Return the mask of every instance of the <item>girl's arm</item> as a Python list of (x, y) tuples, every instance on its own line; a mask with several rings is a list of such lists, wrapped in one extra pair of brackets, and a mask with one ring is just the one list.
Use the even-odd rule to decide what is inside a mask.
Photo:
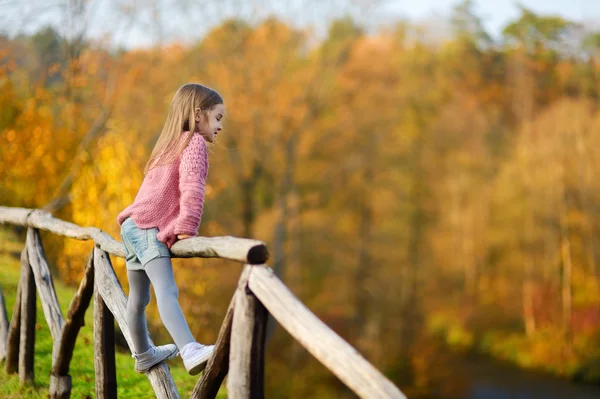
[(180, 202), (180, 213), (176, 221), (174, 229), (174, 234), (178, 235), (196, 236), (197, 232), (202, 217), (204, 200), (206, 168), (206, 145), (202, 136), (195, 133), (182, 154), (179, 167), (179, 188), (181, 193)]

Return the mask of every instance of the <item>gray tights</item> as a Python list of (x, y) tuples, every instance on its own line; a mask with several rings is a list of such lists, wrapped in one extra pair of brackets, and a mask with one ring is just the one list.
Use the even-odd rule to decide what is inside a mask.
[(150, 347), (145, 312), (146, 308), (150, 301), (150, 283), (153, 286), (161, 319), (179, 349), (191, 342), (195, 341), (191, 333), (178, 301), (179, 292), (174, 277), (171, 259), (167, 257), (158, 257), (146, 263), (145, 270), (127, 270), (130, 290), (127, 303), (126, 316), (135, 352), (139, 354), (147, 351)]

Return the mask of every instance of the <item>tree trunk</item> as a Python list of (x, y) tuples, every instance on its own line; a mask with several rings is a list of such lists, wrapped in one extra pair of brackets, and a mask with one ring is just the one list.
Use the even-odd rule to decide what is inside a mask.
[[(562, 266), (561, 290), (562, 306), (562, 325), (565, 350), (565, 355), (570, 355), (572, 350), (572, 334), (571, 327), (572, 305), (572, 264), (570, 240), (569, 235), (568, 216), (567, 199), (565, 194), (564, 179), (560, 186), (561, 190), (559, 200), (560, 201), (559, 210), (560, 237), (561, 241), (560, 245)], [(561, 176), (564, 178), (564, 169)], [(558, 162), (564, 162), (561, 158)]]
[(466, 292), (473, 301), (476, 294), (477, 284), (477, 264), (474, 251), (475, 244), (474, 243), (475, 236), (474, 235), (474, 210), (469, 207), (465, 207), (464, 211), (464, 223), (462, 231), (462, 242), (461, 249), (463, 253), (465, 278), (465, 288)]
[[(524, 259), (524, 276), (522, 294), (523, 317), (526, 334), (529, 338), (536, 332), (533, 303), (534, 287), (534, 240), (533, 199), (531, 194), (532, 186), (532, 180), (529, 170), (535, 166), (527, 162), (522, 169), (522, 177), (526, 192), (526, 202), (527, 206), (524, 224), (524, 243), (523, 247)], [(519, 124), (525, 127), (524, 136), (527, 147), (526, 154), (536, 150), (528, 143), (532, 143), (532, 135), (531, 128), (529, 123), (532, 119), (535, 108), (534, 78), (529, 68), (529, 58), (525, 49), (521, 48), (516, 54), (510, 65), (510, 77), (516, 90), (514, 94), (513, 111)]]
[(568, 133), (563, 131), (556, 131), (556, 139), (559, 144), (554, 164), (558, 175), (556, 187), (558, 191), (558, 203), (560, 240), (561, 260), (562, 265), (561, 288), (562, 310), (562, 322), (564, 349), (564, 356), (569, 357), (572, 351), (572, 334), (571, 327), (572, 305), (572, 265), (569, 221), (568, 217), (569, 203), (567, 193), (567, 177), (565, 169), (565, 165), (568, 161), (565, 149), (568, 143), (572, 138), (568, 137)]
[(252, 185), (250, 181), (244, 181), (242, 185), (242, 205), (243, 213), (242, 211), (243, 233), (243, 237), (251, 237), (252, 233), (255, 216), (254, 212), (253, 195), (253, 189)]
[(532, 211), (527, 212), (525, 224), (525, 239), (526, 241), (524, 246), (525, 266), (525, 275), (523, 283), (523, 296), (522, 300), (523, 310), (523, 318), (525, 326), (525, 331), (528, 338), (532, 337), (536, 331), (536, 325), (533, 302), (534, 300), (534, 287), (535, 287), (533, 275), (534, 270), (533, 241), (533, 218)]
[(278, 219), (275, 230), (274, 239), (274, 263), (273, 268), (276, 274), (283, 280), (285, 279), (285, 246), (288, 234), (287, 228), (289, 212), (289, 195), (294, 186), (294, 178), (296, 159), (297, 141), (298, 133), (293, 133), (287, 141), (285, 148), (285, 168), (281, 176), (279, 186), (280, 188), (277, 199)]
[(407, 251), (408, 255), (407, 263), (403, 266), (402, 297), (400, 320), (402, 319), (399, 337), (400, 357), (406, 364), (411, 379), (413, 367), (409, 361), (410, 349), (418, 333), (418, 329), (422, 322), (419, 307), (418, 298), (419, 271), (422, 266), (422, 255), (425, 230), (425, 210), (423, 206), (426, 194), (424, 161), (425, 151), (425, 116), (421, 115), (422, 111), (418, 109), (417, 104), (412, 104), (413, 111), (416, 115), (420, 132), (418, 133), (412, 146), (410, 165), (412, 170), (410, 195), (409, 199), (412, 209), (408, 224), (409, 234)]
[(561, 244), (561, 254), (563, 267), (562, 280), (562, 318), (565, 349), (567, 355), (570, 355), (572, 348), (572, 335), (571, 326), (572, 304), (572, 266), (570, 244), (569, 238), (563, 236)]
[(365, 165), (363, 180), (363, 188), (362, 199), (360, 204), (359, 225), (357, 234), (359, 238), (357, 260), (357, 266), (354, 278), (355, 296), (355, 306), (354, 327), (356, 344), (358, 349), (364, 353), (368, 351), (369, 347), (368, 337), (365, 336), (368, 321), (367, 319), (372, 313), (370, 304), (372, 300), (370, 290), (372, 283), (372, 278), (374, 265), (370, 254), (373, 225), (373, 213), (370, 195), (370, 183), (373, 176), (372, 169), (369, 165)]

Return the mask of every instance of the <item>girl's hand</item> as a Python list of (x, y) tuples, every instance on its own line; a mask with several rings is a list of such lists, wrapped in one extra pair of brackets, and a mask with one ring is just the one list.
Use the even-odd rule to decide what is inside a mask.
[(193, 237), (194, 236), (183, 234), (179, 234), (178, 233), (177, 238), (180, 240)]

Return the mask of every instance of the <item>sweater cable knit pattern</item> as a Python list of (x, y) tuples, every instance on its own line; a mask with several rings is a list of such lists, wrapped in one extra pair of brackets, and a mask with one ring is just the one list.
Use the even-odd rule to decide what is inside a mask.
[[(130, 216), (139, 228), (158, 228), (157, 238), (170, 248), (177, 240), (177, 234), (196, 235), (202, 218), (205, 192), (205, 183), (208, 172), (208, 156), (206, 142), (200, 134), (195, 133), (179, 158), (173, 163), (152, 168), (146, 175), (133, 203), (123, 210), (116, 218), (119, 225)], [(184, 136), (190, 133), (184, 132)]]

